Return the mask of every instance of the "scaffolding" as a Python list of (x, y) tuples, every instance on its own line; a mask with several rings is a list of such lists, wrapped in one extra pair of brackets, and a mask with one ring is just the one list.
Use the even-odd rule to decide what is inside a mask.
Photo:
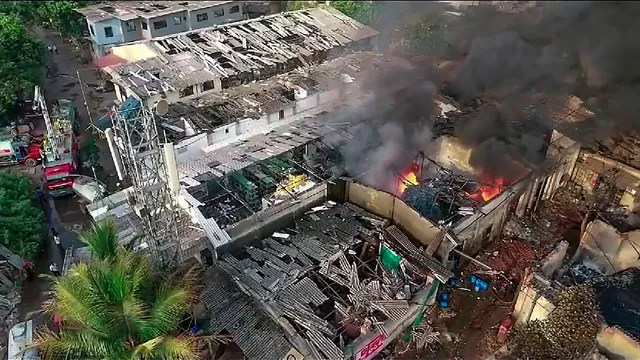
[(157, 264), (165, 268), (170, 268), (183, 259), (179, 242), (176, 214), (173, 207), (171, 190), (167, 182), (169, 178), (162, 145), (159, 140), (157, 128), (153, 115), (142, 102), (130, 97), (125, 102), (119, 109), (114, 109), (111, 115), (125, 173), (131, 179), (133, 190), (132, 206), (145, 223), (145, 241)]

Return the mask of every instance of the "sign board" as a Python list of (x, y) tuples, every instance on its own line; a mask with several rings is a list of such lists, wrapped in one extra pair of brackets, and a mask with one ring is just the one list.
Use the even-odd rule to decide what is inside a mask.
[(380, 334), (366, 345), (359, 350), (355, 356), (355, 360), (369, 360), (376, 356), (379, 352), (383, 350), (387, 339), (387, 336), (384, 334)]

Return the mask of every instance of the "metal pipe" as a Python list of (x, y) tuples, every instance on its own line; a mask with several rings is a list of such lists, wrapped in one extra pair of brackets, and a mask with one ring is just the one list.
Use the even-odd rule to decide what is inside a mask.
[(459, 250), (454, 248), (453, 251), (455, 253), (466, 259), (467, 259), (484, 268), (488, 270), (493, 270), (491, 267), (468, 255)]
[(90, 123), (90, 124), (94, 125), (91, 114), (90, 108), (89, 108), (86, 96), (84, 89), (84, 84), (82, 83), (80, 75), (79, 70), (76, 71), (77, 75), (77, 79), (79, 83), (81, 92), (83, 99), (84, 104), (87, 112)]

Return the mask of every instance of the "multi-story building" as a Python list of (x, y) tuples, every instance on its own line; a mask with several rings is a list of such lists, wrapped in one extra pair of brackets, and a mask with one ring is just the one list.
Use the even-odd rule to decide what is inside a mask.
[(227, 23), (246, 19), (244, 1), (202, 1), (194, 2), (154, 1), (152, 2), (108, 2), (82, 8), (77, 10), (85, 17), (93, 45), (93, 52), (95, 57), (101, 57), (106, 54), (111, 47), (139, 40), (151, 39)]
[[(340, 95), (337, 87), (328, 85), (345, 82), (341, 78), (353, 73), (354, 64), (362, 63), (364, 67), (379, 56), (366, 52), (373, 49), (377, 32), (352, 20), (334, 9), (315, 9), (278, 14), (162, 38), (114, 47), (109, 55), (99, 60), (107, 65), (99, 66), (114, 84), (117, 99), (123, 103), (131, 96), (144, 101), (150, 108), (162, 101), (169, 104), (169, 113), (165, 116), (179, 119), (175, 122), (162, 119), (161, 124), (182, 155), (183, 143), (194, 144), (200, 140), (206, 146), (222, 141), (230, 141), (258, 127), (285, 120), (326, 103)], [(104, 122), (97, 121), (96, 126), (103, 131), (112, 125), (108, 115)], [(354, 48), (363, 51), (351, 54)]]

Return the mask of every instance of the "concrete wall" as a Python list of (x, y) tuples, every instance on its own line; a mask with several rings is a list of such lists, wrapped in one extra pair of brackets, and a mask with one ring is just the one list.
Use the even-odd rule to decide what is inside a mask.
[[(189, 19), (191, 30), (194, 30), (235, 21), (244, 20), (243, 5), (239, 2), (234, 2), (229, 4), (224, 4), (195, 11), (190, 11), (189, 15)], [(198, 14), (207, 13), (207, 19), (202, 21), (197, 22)], [(223, 10), (224, 15), (218, 17), (214, 16), (214, 12)], [(238, 11), (234, 13), (231, 12), (232, 9)]]
[(534, 280), (538, 282), (549, 282), (537, 275), (536, 275), (528, 268), (519, 287), (513, 314), (516, 319), (516, 325), (524, 324), (530, 321), (539, 320), (545, 320), (553, 310), (556, 307), (542, 294), (540, 290), (533, 286)]
[(203, 152), (200, 150), (208, 145), (207, 133), (202, 133), (189, 138), (182, 141), (175, 145), (176, 161), (179, 163), (198, 156)]
[(616, 327), (604, 327), (602, 331), (598, 334), (597, 341), (599, 350), (607, 355), (610, 359), (637, 360), (640, 356), (640, 343)]
[[(189, 20), (188, 13), (185, 9), (185, 11), (178, 12), (163, 16), (153, 17), (148, 20), (148, 27), (149, 33), (152, 38), (160, 37), (178, 33), (188, 31), (189, 29)], [(154, 24), (162, 21), (166, 21), (166, 27), (157, 30)]]
[(141, 23), (139, 19), (133, 19), (135, 20), (125, 21), (121, 22), (122, 31), (123, 35), (123, 42), (129, 42), (138, 41), (143, 39), (142, 32), (142, 28)]
[[(275, 231), (286, 227), (294, 223), (294, 220), (300, 217), (313, 206), (317, 206), (327, 201), (329, 192), (332, 199), (348, 201), (376, 215), (389, 219), (411, 238), (426, 246), (430, 243), (439, 235), (440, 231), (434, 224), (420, 215), (399, 199), (387, 193), (359, 184), (340, 180), (330, 184), (321, 184), (297, 196), (297, 201), (290, 200), (276, 205), (239, 222), (226, 230), (233, 241), (232, 247), (245, 245), (253, 241), (270, 235)], [(228, 251), (230, 249), (224, 248), (220, 252)], [(337, 194), (343, 190), (345, 194)]]
[(542, 173), (537, 173), (530, 175), (530, 180), (523, 192), (520, 196), (516, 210), (516, 215), (520, 217), (535, 209), (539, 201), (551, 198), (557, 189), (563, 185), (563, 179), (571, 178), (574, 174), (581, 147), (574, 141), (560, 133), (554, 130), (551, 139), (551, 145), (547, 151), (546, 162), (547, 171)]
[[(124, 42), (124, 37), (123, 33), (122, 22), (118, 19), (109, 19), (96, 22), (87, 21), (88, 25), (90, 29), (90, 36), (92, 41), (99, 46), (111, 44), (118, 44)], [(109, 28), (110, 26), (113, 33), (113, 37), (107, 37), (105, 32), (105, 28)]]
[(389, 219), (402, 230), (411, 238), (416, 240), (426, 247), (440, 234), (440, 229), (429, 220), (423, 217), (400, 199), (392, 195), (374, 188), (365, 186), (357, 183), (349, 182), (346, 186), (346, 200), (365, 209), (374, 214)]
[(637, 250), (640, 249), (640, 230), (633, 231), (626, 233), (621, 233), (615, 228), (607, 224), (600, 220), (595, 220), (587, 225), (586, 230), (582, 237), (579, 247), (572, 261), (588, 260), (600, 266), (607, 276), (633, 267), (640, 267), (640, 261)]
[(481, 249), (501, 234), (505, 220), (511, 205), (518, 200), (523, 189), (527, 187), (529, 183), (529, 178), (528, 176), (514, 184), (497, 197), (485, 205), (473, 215), (463, 220), (454, 226), (453, 232), (463, 244), (463, 251), (468, 254), (474, 255)]
[[(241, 221), (226, 230), (233, 241), (232, 247), (243, 246), (259, 239), (269, 236), (275, 231), (286, 227), (293, 224), (295, 219), (299, 218), (308, 210), (325, 202), (327, 198), (327, 183), (316, 186), (303, 193), (297, 195), (297, 201), (290, 200), (273, 206), (267, 209)], [(223, 248), (219, 252), (224, 252), (231, 249)]]

